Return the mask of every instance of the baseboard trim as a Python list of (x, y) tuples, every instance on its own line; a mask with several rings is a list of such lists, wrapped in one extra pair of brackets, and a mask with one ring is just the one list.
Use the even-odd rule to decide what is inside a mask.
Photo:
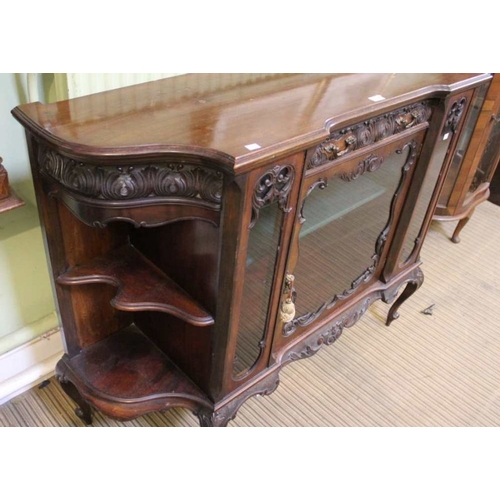
[[(0, 337), (0, 359), (5, 355), (13, 352), (19, 348), (24, 348), (30, 341), (35, 340), (39, 337), (47, 334), (59, 328), (59, 323), (57, 315), (55, 311), (54, 311), (40, 319), (4, 336)], [(1, 374), (0, 376), (0, 382), (2, 379)]]
[(0, 356), (0, 405), (5, 403), (16, 396), (29, 389), (43, 380), (52, 376), (57, 362), (63, 355), (63, 345), (60, 330), (57, 328), (19, 347)]

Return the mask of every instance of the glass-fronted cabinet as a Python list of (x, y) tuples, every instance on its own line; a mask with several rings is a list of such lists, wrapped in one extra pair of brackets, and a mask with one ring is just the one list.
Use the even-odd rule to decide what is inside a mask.
[(450, 159), (450, 167), (447, 173), (436, 210), (434, 216), (435, 220), (443, 221), (458, 222), (451, 239), (455, 243), (460, 242), (460, 233), (471, 218), (476, 207), (481, 203), (487, 200), (490, 194), (489, 186), (500, 159), (500, 74), (494, 74), (492, 80), (487, 82), (470, 92), (471, 104)]

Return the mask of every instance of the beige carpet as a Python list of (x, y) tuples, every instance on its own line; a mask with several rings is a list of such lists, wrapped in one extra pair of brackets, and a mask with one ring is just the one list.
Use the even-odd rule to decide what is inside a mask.
[[(486, 202), (478, 207), (472, 220), (462, 232), (462, 242), (457, 245), (449, 242), (455, 223), (433, 223), (422, 253), (425, 281), (421, 289), (402, 306), (400, 318), (388, 329), (383, 325), (388, 306), (378, 301), (353, 328), (347, 329), (338, 341), (312, 358), (291, 364), (281, 372), (281, 385), (271, 397), (253, 398), (243, 405), (231, 426), (500, 426), (500, 224), (500, 207)], [(0, 426), (83, 426), (82, 422), (73, 413), (74, 406), (52, 378), (46, 388), (34, 388), (0, 407)], [(194, 426), (198, 423), (189, 411), (173, 410), (164, 414), (154, 414), (126, 423), (115, 422), (94, 412), (94, 426)], [(425, 315), (420, 311), (435, 303), (433, 316)]]

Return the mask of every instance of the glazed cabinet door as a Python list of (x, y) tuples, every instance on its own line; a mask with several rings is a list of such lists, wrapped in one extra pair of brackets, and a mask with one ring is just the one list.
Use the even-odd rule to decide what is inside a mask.
[(328, 320), (350, 304), (355, 297), (379, 278), (382, 270), (404, 200), (427, 129), (427, 122), (401, 133), (395, 138), (388, 139), (349, 155), (349, 159), (340, 158), (319, 167), (309, 166), (302, 184), (292, 239), (274, 337), (273, 354), (275, 358), (281, 349), (305, 332), (311, 325)]
[(252, 172), (247, 182), (245, 214), (242, 224), (238, 254), (241, 256), (237, 274), (237, 300), (239, 313), (237, 331), (231, 335), (232, 341), (229, 351), (231, 355), (230, 364), (226, 378), (226, 388), (231, 389), (243, 383), (248, 377), (267, 365), (273, 329), (276, 316), (275, 312), (280, 295), (289, 240), (296, 209), (296, 201), (302, 173), (304, 154), (299, 153)]

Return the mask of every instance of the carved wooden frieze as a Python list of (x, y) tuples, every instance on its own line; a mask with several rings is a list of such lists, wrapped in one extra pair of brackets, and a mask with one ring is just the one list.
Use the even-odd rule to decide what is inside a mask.
[[(325, 303), (315, 311), (304, 314), (283, 325), (283, 335), (286, 337), (295, 332), (298, 327), (303, 327), (310, 324), (326, 310), (334, 307), (337, 303), (350, 297), (362, 284), (370, 281), (374, 275), (378, 266), (386, 244), (389, 233), (392, 227), (396, 209), (396, 204), (404, 185), (409, 171), (415, 162), (420, 145), (414, 140), (412, 140), (396, 150), (396, 154), (402, 154), (408, 149), (408, 157), (402, 169), (398, 186), (392, 198), (388, 220), (384, 228), (378, 237), (375, 243), (375, 251), (371, 258), (372, 262), (370, 266), (363, 271), (351, 284), (350, 288), (334, 296), (331, 301)], [(367, 172), (373, 172), (383, 165), (383, 158), (371, 155), (357, 165), (354, 169), (349, 172), (341, 174), (341, 179), (350, 181)], [(315, 187), (325, 188), (327, 185), (325, 180), (321, 179), (312, 185), (307, 194), (308, 196)], [(301, 224), (306, 220), (302, 214), (299, 220)], [(306, 195), (300, 213), (303, 214), (304, 205), (307, 198)], [(293, 296), (296, 297), (296, 290), (293, 290)]]
[(276, 201), (280, 209), (285, 212), (290, 211), (286, 209), (288, 197), (292, 187), (294, 176), (294, 169), (292, 165), (277, 165), (261, 176), (256, 183), (252, 199), (252, 214), (249, 228), (253, 227), (257, 221), (259, 216), (259, 212), (261, 208)]
[(369, 307), (377, 298), (376, 295), (367, 298), (359, 305), (344, 315), (332, 325), (320, 330), (315, 334), (308, 338), (306, 342), (293, 347), (282, 359), (282, 364), (310, 357), (317, 353), (323, 346), (333, 344), (341, 335), (344, 329), (353, 326), (363, 315), (367, 311)]
[(50, 149), (40, 148), (39, 157), (39, 163), (41, 172), (56, 180), (70, 190), (91, 198), (106, 200), (129, 200), (152, 197), (176, 197), (197, 199), (217, 204), (221, 203), (223, 180), (222, 173), (217, 171), (198, 166), (181, 163), (165, 163), (111, 167), (88, 164), (65, 157)]
[(423, 101), (370, 119), (333, 133), (329, 138), (316, 147), (309, 157), (306, 168), (313, 169), (343, 156), (351, 152), (389, 137), (420, 124), (428, 121), (432, 113), (432, 107), (428, 101)]

